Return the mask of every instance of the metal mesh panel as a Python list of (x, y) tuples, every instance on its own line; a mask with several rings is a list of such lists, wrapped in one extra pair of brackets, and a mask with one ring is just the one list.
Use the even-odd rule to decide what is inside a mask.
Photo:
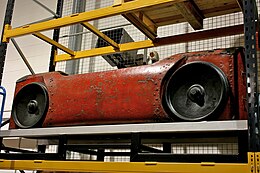
[(58, 146), (56, 145), (49, 145), (46, 147), (46, 151), (44, 152), (49, 153), (56, 153), (58, 149)]
[[(147, 50), (138, 50), (138, 54), (143, 54), (144, 57), (149, 56), (149, 52), (156, 51), (158, 52), (160, 59), (179, 53), (190, 52), (205, 50), (210, 50), (220, 48), (225, 48), (232, 47), (243, 46), (244, 42), (243, 39), (243, 35), (237, 35), (233, 36), (230, 36), (186, 43), (177, 44), (151, 48)], [(124, 17), (120, 16), (115, 16), (97, 20), (89, 22), (96, 27), (101, 31), (104, 32), (115, 29), (122, 28), (127, 32), (134, 41), (140, 41), (146, 39), (144, 35), (137, 29), (127, 21)], [(110, 70), (117, 69), (117, 67), (110, 64), (101, 56), (87, 58), (79, 60), (79, 67), (76, 73), (86, 73), (91, 72), (106, 71)], [(61, 31), (60, 43), (64, 44), (66, 47), (75, 35), (83, 35), (82, 41), (81, 50), (87, 50), (95, 47), (98, 40), (98, 37), (90, 32), (84, 28), (83, 32), (77, 33), (70, 33), (69, 27), (64, 27)], [(204, 30), (227, 26), (231, 26), (237, 24), (243, 24), (243, 16), (241, 12), (237, 13), (214, 17), (203, 20)], [(159, 27), (158, 32), (158, 37), (166, 37), (164, 36), (183, 34), (192, 32), (196, 32), (192, 28), (188, 23), (181, 23), (179, 24), (169, 25), (167, 26)], [(112, 5), (114, 0), (102, 1), (95, 1), (93, 0), (86, 3), (86, 11), (87, 11)], [(70, 0), (66, 1), (65, 0), (63, 16), (71, 15), (72, 11), (73, 1)], [(66, 62), (58, 62), (56, 69), (57, 70), (65, 71)], [(110, 35), (111, 38), (115, 38), (116, 36)], [(58, 53), (62, 53), (61, 51)]]
[[(59, 42), (65, 46), (68, 47), (69, 41), (68, 36), (67, 38), (68, 34), (69, 36), (70, 26), (66, 26), (68, 27), (62, 27), (60, 30), (61, 35), (60, 33), (60, 35)], [(63, 17), (66, 16), (71, 15), (72, 13), (73, 0), (65, 0), (63, 6)], [(56, 65), (56, 70), (63, 71), (65, 71), (66, 66), (66, 62), (58, 62)], [(63, 51), (58, 50), (58, 52), (59, 54), (64, 53)]]
[(188, 144), (173, 144), (172, 147), (172, 153), (177, 154), (220, 154), (233, 155), (238, 154), (238, 145), (235, 143), (216, 143), (198, 144), (194, 144), (190, 143)]
[[(130, 156), (105, 156), (104, 161), (107, 162), (129, 162), (130, 160)], [(130, 150), (128, 149), (122, 149), (118, 150), (104, 150), (107, 152), (130, 152)]]
[(67, 152), (66, 155), (66, 159), (71, 160), (96, 160), (97, 158), (97, 156), (96, 155), (84, 154), (76, 152)]
[[(178, 143), (176, 144), (172, 144), (171, 146), (172, 148), (171, 153), (176, 154), (217, 154), (234, 155), (238, 154), (238, 144), (236, 143)], [(163, 148), (162, 144), (154, 144), (152, 145), (146, 145), (148, 146), (156, 149), (163, 150)]]
[[(145, 36), (137, 29), (128, 22), (124, 17), (120, 16), (115, 16), (102, 19), (89, 22), (91, 24), (96, 27), (102, 32), (107, 32), (110, 30), (120, 29), (123, 28), (130, 36), (134, 41), (140, 41), (145, 39)], [(60, 38), (59, 42), (66, 46), (70, 43), (75, 35), (82, 35), (82, 39), (81, 50), (86, 50), (90, 49), (95, 48), (98, 40), (98, 37), (90, 32), (84, 28), (82, 33), (71, 33), (69, 27), (66, 27), (61, 30)], [(101, 56), (96, 56), (98, 57), (93, 57), (79, 60), (78, 64), (78, 68), (76, 73), (84, 73), (102, 71), (106, 71), (110, 70), (117, 69), (117, 67), (110, 64)], [(86, 12), (95, 9), (102, 8), (107, 6), (111, 6), (113, 4), (113, 0), (105, 1), (95, 1), (94, 0), (86, 2)], [(73, 7), (73, 1), (65, 1), (64, 8), (63, 6), (64, 11), (63, 16), (71, 15), (73, 10), (69, 10)], [(68, 63), (64, 62), (58, 62), (56, 68), (56, 70), (64, 71), (69, 72), (65, 70)], [(143, 54), (144, 50), (139, 50), (137, 54)], [(119, 36), (113, 35), (109, 35), (112, 39)], [(61, 51), (59, 51), (59, 54), (64, 53)], [(116, 34), (118, 33), (113, 33)]]
[[(244, 41), (243, 34), (241, 35), (228, 36), (224, 37), (198, 41), (188, 43), (187, 50), (189, 52), (204, 50), (209, 50), (213, 49), (222, 48), (235, 47), (244, 46)], [(235, 25), (242, 24), (243, 22), (243, 18), (242, 11), (238, 13), (231, 14), (220, 16), (214, 17), (207, 19), (204, 20), (204, 28), (207, 29), (213, 29), (221, 27), (225, 27)]]

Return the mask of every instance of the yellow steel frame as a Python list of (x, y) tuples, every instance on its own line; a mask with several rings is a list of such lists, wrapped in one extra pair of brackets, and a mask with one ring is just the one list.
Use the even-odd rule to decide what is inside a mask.
[(252, 159), (256, 162), (254, 164), (255, 172), (255, 173), (259, 173), (260, 171), (260, 152), (256, 152), (254, 156), (254, 159)]
[(122, 44), (117, 45), (120, 47), (117, 49), (116, 50), (113, 46), (109, 46), (98, 48), (94, 48), (90, 50), (80, 51), (75, 52), (75, 56), (71, 56), (67, 54), (63, 54), (55, 56), (55, 62), (64, 61), (74, 59), (76, 59), (88, 57), (101, 55), (127, 51), (138, 49), (153, 47), (156, 45), (150, 40), (146, 40), (144, 41), (134, 42)]
[(209, 31), (202, 31), (193, 33), (189, 33), (180, 35), (173, 36), (162, 38), (158, 38), (153, 41), (152, 40), (148, 40), (136, 42), (126, 43), (122, 44), (118, 44), (119, 48), (117, 49), (116, 49), (112, 46), (103, 47), (99, 48), (95, 48), (90, 50), (80, 51), (75, 52), (75, 56), (71, 56), (67, 54), (62, 54), (55, 56), (55, 62), (64, 61), (74, 59), (82, 58), (101, 55), (114, 53), (119, 52), (128, 51), (138, 49), (143, 49), (158, 46), (172, 44), (182, 43), (192, 41), (207, 39), (231, 35), (241, 34), (244, 32), (243, 25), (235, 25), (237, 26), (233, 26), (224, 28), (213, 29)]
[(106, 173), (135, 173), (133, 172), (140, 173), (175, 173), (237, 173), (257, 173), (256, 160), (255, 162), (256, 155), (259, 155), (259, 153), (248, 153), (248, 163), (215, 163), (211, 162), (199, 163), (172, 163), (150, 162), (99, 162), (77, 161), (58, 161), (36, 160), (0, 160), (0, 169), (23, 170), (34, 170), (57, 171), (80, 172)]
[[(126, 2), (123, 0), (114, 0), (114, 5), (112, 6), (81, 13), (74, 14), (70, 16), (65, 17), (30, 25), (26, 25), (21, 27), (12, 29), (11, 25), (6, 25), (4, 29), (2, 42), (9, 42), (10, 38), (31, 34), (62, 50), (68, 54), (56, 55), (55, 58), (55, 62), (81, 58), (126, 51), (176, 43), (199, 40), (206, 38), (211, 38), (233, 34), (238, 34), (243, 33), (243, 25), (239, 25), (231, 27), (193, 33), (163, 38), (156, 38), (157, 27), (147, 17), (142, 15), (139, 11), (153, 6), (165, 4), (174, 4), (188, 1), (184, 0), (137, 0)], [(160, 172), (167, 173), (234, 173), (255, 173), (260, 172), (260, 153), (248, 153), (248, 163), (212, 163), (208, 162), (202, 163), (170, 163), (148, 162), (142, 162), (138, 163), (132, 162), (98, 162), (76, 161), (58, 161), (36, 160), (0, 160), (0, 169), (23, 170), (35, 170), (58, 171), (106, 173), (117, 172), (130, 173), (137, 172), (156, 173)], [(87, 22), (93, 20), (121, 14), (126, 15), (131, 13), (136, 16), (127, 16), (142, 19), (140, 24), (139, 20), (133, 24), (138, 24), (138, 28), (148, 36), (151, 40), (142, 41), (122, 44), (118, 44)], [(71, 50), (40, 33), (40, 32), (48, 30), (55, 29), (80, 23), (92, 32), (107, 41), (111, 46), (82, 51), (75, 51)], [(193, 20), (199, 24), (200, 26), (199, 20)], [(193, 18), (198, 18), (195, 14)]]
[(154, 1), (140, 0), (136, 0), (134, 1), (126, 2), (121, 4), (107, 7), (94, 10), (81, 13), (74, 14), (70, 16), (65, 17), (52, 20), (34, 24), (29, 25), (25, 25), (25, 26), (13, 29), (9, 28), (5, 28), (5, 30), (3, 36), (3, 42), (7, 42), (9, 38), (16, 37), (43, 31), (60, 28), (66, 26), (80, 23), (94, 20), (111, 16), (118, 15), (125, 13), (128, 13), (141, 10), (150, 7), (163, 4), (173, 4), (185, 1), (186, 0), (158, 0)]
[[(153, 1), (141, 0), (137, 0), (126, 2), (123, 0), (115, 0), (113, 6), (103, 8), (81, 13), (73, 14), (70, 16), (65, 17), (39, 23), (24, 26), (17, 28), (12, 29), (11, 25), (5, 25), (3, 35), (2, 42), (9, 42), (10, 38), (22, 36), (32, 34), (37, 37), (45, 41), (50, 44), (55, 46), (68, 54), (65, 54), (60, 56), (55, 53), (54, 62), (62, 61), (67, 60), (78, 58), (88, 57), (98, 55), (107, 54), (115, 52), (119, 52), (136, 49), (151, 47), (157, 45), (152, 42), (148, 41), (122, 45), (121, 46), (105, 35), (96, 28), (87, 22), (94, 20), (111, 16), (133, 12), (134, 13), (139, 14), (138, 10), (139, 11), (151, 7), (158, 5), (167, 4), (172, 5), (186, 0), (159, 0)], [(80, 23), (92, 32), (103, 39), (111, 45), (105, 48), (83, 51), (79, 52), (75, 52), (60, 44), (40, 33), (40, 32), (48, 30), (55, 29)], [(150, 27), (151, 23), (152, 22), (142, 15), (136, 16), (142, 19), (143, 26), (137, 27), (143, 32), (148, 35), (149, 38), (155, 39), (157, 30), (157, 26)]]
[[(222, 28), (210, 31), (204, 31), (163, 38), (156, 38), (157, 34), (157, 26), (146, 16), (139, 11), (162, 4), (175, 5), (178, 3), (187, 2), (184, 0), (158, 0), (154, 1), (142, 0), (127, 1), (123, 0), (114, 0), (114, 5), (112, 6), (103, 8), (81, 13), (74, 14), (70, 16), (65, 17), (39, 23), (28, 25), (12, 29), (11, 25), (6, 25), (4, 29), (2, 42), (8, 42), (12, 38), (32, 34), (37, 37), (65, 52), (67, 54), (54, 55), (54, 62), (64, 61), (69, 60), (88, 57), (101, 55), (138, 49), (142, 49), (157, 46), (180, 43), (190, 41), (202, 40), (204, 38), (210, 38), (243, 33), (243, 26), (241, 25), (226, 28)], [(80, 51), (74, 51), (64, 46), (42, 34), (40, 32), (70, 25), (77, 24), (81, 24), (92, 32), (106, 41), (110, 46), (88, 50)], [(131, 20), (131, 22), (151, 40), (140, 41), (122, 44), (118, 44), (113, 40), (105, 35), (89, 23), (87, 22), (94, 20), (111, 16), (117, 15), (121, 14), (127, 18), (132, 18), (137, 20)]]

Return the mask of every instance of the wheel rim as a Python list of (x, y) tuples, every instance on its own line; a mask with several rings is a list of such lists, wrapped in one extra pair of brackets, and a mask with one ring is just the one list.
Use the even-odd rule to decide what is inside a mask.
[(48, 105), (48, 96), (47, 91), (45, 86), (39, 83), (32, 83), (23, 87), (17, 94), (14, 99), (12, 112), (12, 116), (14, 121), (17, 126), (21, 128), (26, 128), (35, 127), (39, 125), (40, 125), (41, 121), (45, 116), (47, 111)]
[(228, 95), (228, 88), (229, 86), (228, 81), (225, 75), (218, 67), (213, 64), (206, 62), (201, 62), (199, 61), (186, 64), (174, 72), (166, 85), (166, 90), (165, 94), (166, 102), (167, 107), (170, 112), (170, 114), (182, 120), (189, 121), (195, 121), (205, 119), (217, 114), (221, 111), (227, 99)]

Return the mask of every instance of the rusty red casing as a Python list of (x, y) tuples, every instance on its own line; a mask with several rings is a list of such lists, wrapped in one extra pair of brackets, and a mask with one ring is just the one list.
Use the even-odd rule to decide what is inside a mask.
[[(246, 100), (246, 85), (243, 48), (237, 49), (227, 49), (190, 53), (178, 54), (162, 60), (153, 64), (109, 71), (74, 75), (65, 75), (59, 72), (51, 72), (33, 75), (25, 77), (17, 81), (15, 93), (14, 97), (24, 86), (33, 82), (38, 82), (46, 86), (48, 93), (49, 100), (47, 114), (43, 117), (42, 124), (37, 126), (43, 127), (85, 125), (108, 124), (128, 123), (176, 121), (175, 117), (165, 109), (164, 98), (165, 85), (176, 69), (189, 62), (200, 61), (210, 62), (220, 68), (225, 74), (228, 79), (230, 87), (228, 99), (226, 104), (223, 109), (217, 117), (217, 120), (247, 119)], [(10, 125), (10, 129), (18, 128), (11, 117)]]

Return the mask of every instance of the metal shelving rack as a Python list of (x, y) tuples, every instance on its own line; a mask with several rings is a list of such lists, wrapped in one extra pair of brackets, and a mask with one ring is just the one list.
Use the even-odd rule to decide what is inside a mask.
[[(0, 135), (1, 139), (8, 137), (20, 137), (50, 139), (58, 139), (58, 152), (55, 154), (44, 154), (44, 146), (39, 145), (39, 151), (36, 153), (20, 150), (16, 150), (1, 146), (1, 150), (20, 151), (22, 154), (0, 153), (0, 169), (66, 171), (95, 172), (235, 172), (239, 173), (252, 172), (250, 173), (259, 172), (260, 142), (259, 130), (260, 126), (259, 121), (259, 109), (257, 85), (257, 62), (256, 45), (257, 39), (256, 34), (258, 27), (258, 16), (255, 0), (234, 0), (236, 6), (223, 6), (223, 9), (213, 14), (202, 14), (200, 10), (193, 1), (185, 0), (158, 0), (154, 1), (138, 0), (115, 0), (114, 5), (112, 6), (81, 13), (61, 18), (63, 0), (58, 0), (57, 7), (57, 19), (24, 26), (12, 29), (11, 24), (12, 17), (15, 0), (8, 0), (0, 49), (0, 81), (2, 77), (7, 46), (10, 39), (16, 37), (31, 34), (53, 45), (49, 71), (54, 71), (56, 62), (88, 57), (99, 55), (145, 48), (170, 44), (180, 43), (237, 34), (244, 33), (245, 38), (246, 73), (247, 81), (248, 121), (203, 122), (203, 127), (200, 122), (194, 123), (180, 123), (125, 125), (112, 125), (100, 126), (35, 129), (15, 130), (0, 131)], [(142, 153), (142, 150), (154, 152), (159, 152), (152, 149), (141, 144), (142, 138), (149, 139), (160, 139), (163, 134), (165, 139), (182, 135), (190, 137), (196, 132), (204, 132), (197, 137), (207, 136), (222, 137), (237, 137), (239, 148), (240, 156), (229, 162), (230, 157), (226, 156), (215, 159), (219, 156), (205, 157), (198, 155), (193, 155), (191, 161), (188, 163), (189, 156), (182, 158), (178, 155), (173, 156), (166, 153), (167, 149), (169, 154), (169, 145), (164, 145), (163, 149), (163, 153), (150, 154)], [(182, 22), (186, 21), (195, 29), (201, 29), (203, 25), (202, 22), (203, 18), (216, 16), (242, 10), (244, 15), (244, 25), (239, 25), (190, 33), (159, 38), (157, 36), (157, 26), (162, 24), (152, 22), (150, 16), (146, 12), (152, 9), (155, 10), (167, 10), (168, 7), (175, 5), (182, 16), (174, 22)], [(130, 141), (129, 149), (131, 149), (130, 153), (122, 153), (129, 155), (132, 162), (122, 163), (98, 162), (104, 160), (104, 148), (111, 147), (103, 144), (97, 145), (84, 145), (84, 147), (97, 149), (97, 162), (77, 161), (71, 161), (65, 160), (65, 152), (69, 149), (75, 151), (80, 151), (79, 146), (68, 145), (77, 137), (92, 138), (94, 134), (100, 137), (111, 137), (108, 141), (118, 139), (118, 135), (124, 140)], [(150, 39), (149, 40), (120, 44), (115, 43), (113, 40), (106, 36), (88, 22), (89, 21), (121, 14), (126, 18)], [(78, 23), (80, 23), (92, 32), (107, 41), (110, 46), (81, 51), (73, 51), (58, 43), (59, 28)], [(53, 40), (47, 37), (39, 32), (54, 29), (55, 29)], [(66, 54), (57, 55), (57, 49), (63, 50)], [(108, 128), (112, 129), (112, 134), (101, 131)], [(232, 3), (234, 1), (228, 0), (219, 0), (223, 5), (227, 1)], [(116, 145), (120, 148), (124, 148), (124, 145)], [(31, 160), (23, 160), (26, 156)], [(168, 163), (156, 162), (158, 161), (167, 161)], [(180, 161), (185, 161), (186, 163), (176, 163)], [(248, 143), (243, 139), (248, 138)]]

